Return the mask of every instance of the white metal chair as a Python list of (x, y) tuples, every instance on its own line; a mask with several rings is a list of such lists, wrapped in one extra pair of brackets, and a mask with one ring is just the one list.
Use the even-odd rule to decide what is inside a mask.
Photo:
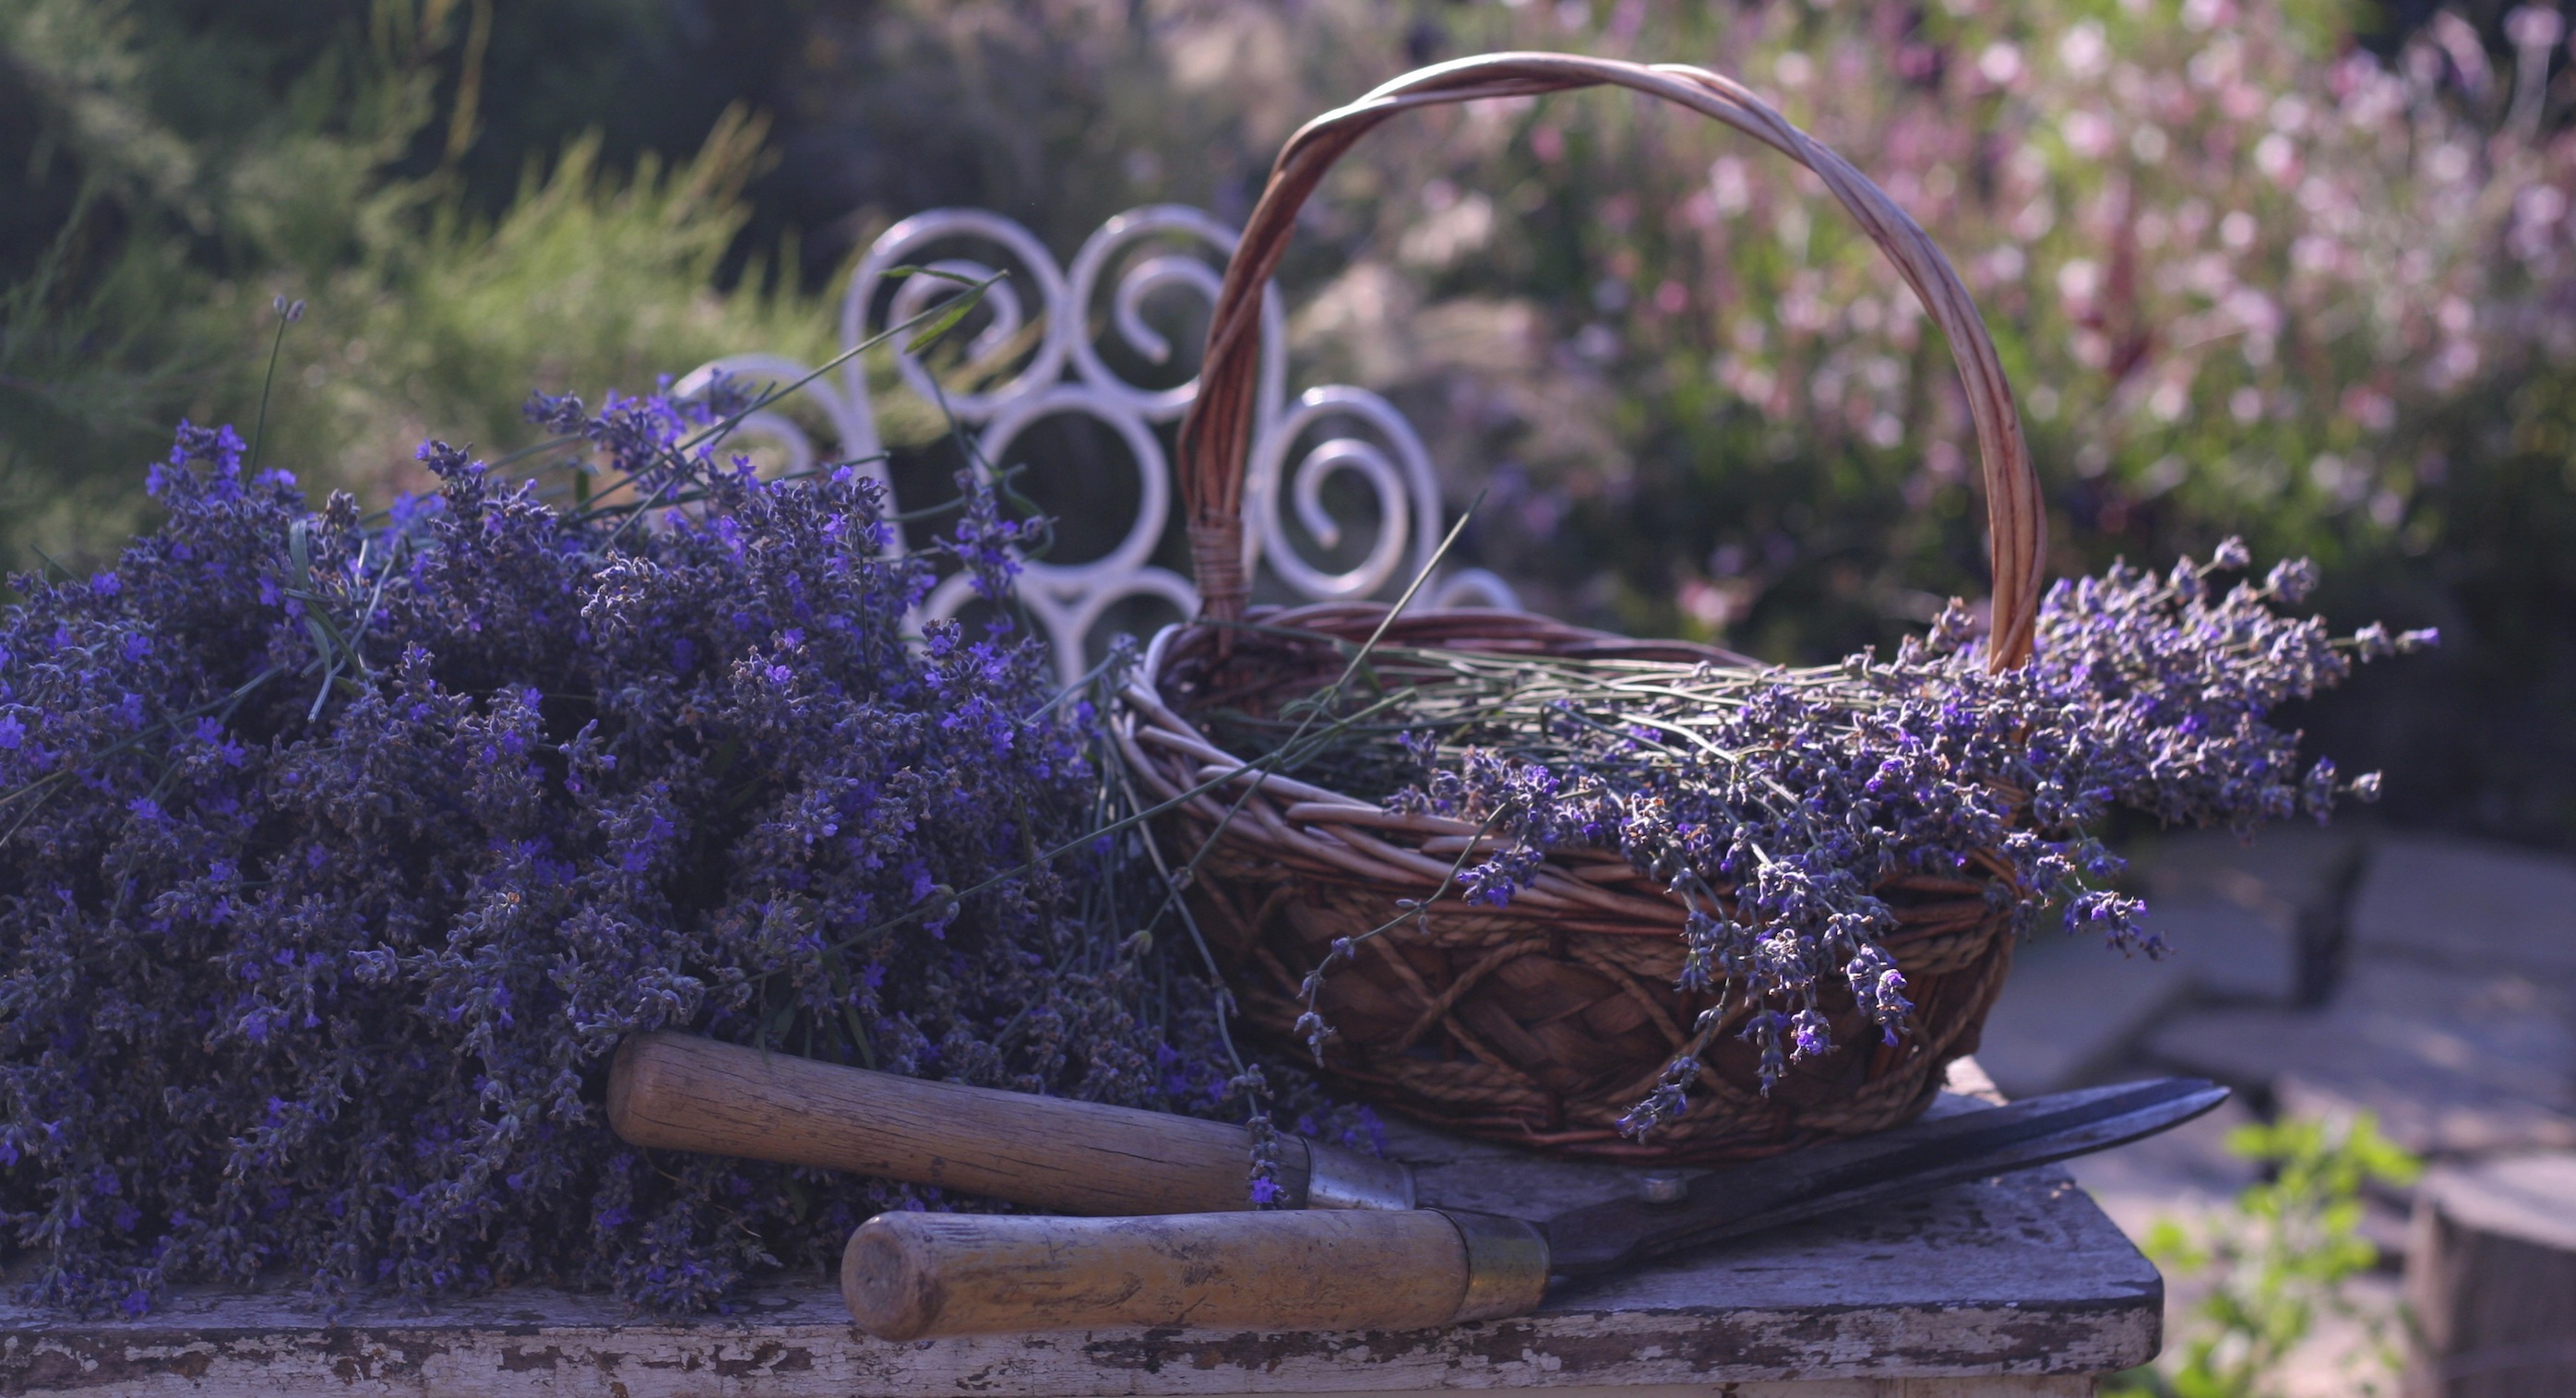
[[(1139, 473), (1137, 505), (1117, 543), (1099, 558), (1077, 563), (1024, 560), (1019, 593), (1069, 681), (1083, 671), (1087, 644), (1113, 607), (1137, 597), (1161, 599), (1185, 617), (1197, 614), (1200, 599), (1188, 579), (1151, 561), (1166, 528), (1175, 488), (1159, 425), (1177, 421), (1197, 393), (1197, 380), (1153, 389), (1123, 380), (1102, 357), (1101, 343), (1110, 335), (1150, 364), (1171, 363), (1176, 347), (1145, 322), (1148, 298), (1177, 292), (1213, 301), (1237, 232), (1195, 207), (1156, 204), (1121, 213), (1092, 233), (1065, 271), (1029, 229), (1001, 215), (978, 209), (937, 209), (901, 221), (877, 239), (857, 268), (841, 308), (840, 341), (846, 349), (931, 307), (957, 287), (937, 277), (909, 276), (882, 297), (889, 273), (908, 263), (980, 281), (1015, 268), (986, 292), (984, 324), (967, 348), (968, 367), (1019, 368), (995, 387), (972, 393), (942, 392), (918, 358), (896, 351), (896, 372), (911, 391), (938, 402), (974, 437), (980, 469), (989, 470), (1034, 423), (1062, 413), (1089, 417), (1115, 432)], [(1284, 319), (1274, 287), (1264, 310), (1261, 401), (1249, 458), (1246, 560), (1286, 594), (1313, 602), (1386, 595), (1428, 565), (1443, 523), (1436, 477), (1421, 438), (1390, 402), (1365, 388), (1313, 387), (1287, 403)], [(893, 501), (866, 365), (856, 357), (798, 391), (829, 424), (834, 455), (884, 482)], [(1341, 472), (1356, 476), (1374, 498), (1375, 529), (1364, 558), (1337, 571), (1306, 556), (1287, 526), (1289, 510), (1309, 541), (1332, 550), (1349, 527), (1327, 509), (1323, 486)], [(701, 391), (721, 371), (757, 385), (795, 383), (813, 370), (786, 356), (745, 352), (700, 367), (674, 386), (683, 395)], [(1431, 605), (1519, 605), (1507, 583), (1483, 569), (1450, 569), (1433, 579), (1424, 599)], [(800, 469), (824, 458), (810, 434), (787, 413), (766, 409), (743, 422), (739, 435), (769, 439)], [(943, 580), (923, 604), (926, 619), (954, 615), (973, 595), (963, 573)], [(1338, 429), (1289, 462), (1295, 444), (1328, 428)], [(976, 244), (974, 255), (936, 255)]]

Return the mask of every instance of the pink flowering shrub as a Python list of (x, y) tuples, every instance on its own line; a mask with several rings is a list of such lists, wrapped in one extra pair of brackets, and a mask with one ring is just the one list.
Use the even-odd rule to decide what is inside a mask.
[[(2522, 64), (2495, 65), (2463, 22), (2443, 14), (2389, 61), (2296, 26), (2280, 7), (2211, 0), (2082, 6), (1957, 0), (1929, 9), (1868, 2), (1829, 7), (1527, 6), (1484, 28), (1461, 22), (1459, 46), (1572, 48), (1707, 65), (1745, 80), (1888, 189), (1954, 257), (1997, 335), (2062, 512), (2066, 573), (2124, 546), (2152, 556), (2242, 530), (2259, 546), (2344, 553), (2430, 548), (2440, 527), (2425, 500), (2454, 464), (2412, 425), (2498, 378), (2576, 367), (2576, 133), (2542, 128), (2547, 78), (2564, 34), (2553, 12), (2521, 12)], [(1340, 214), (1362, 251), (1432, 303), (1543, 292), (1544, 375), (1589, 379), (1602, 432), (1559, 458), (1509, 394), (1475, 403), (1541, 524), (1646, 530), (1661, 543), (1625, 576), (1633, 621), (1711, 633), (1742, 622), (1767, 590), (1824, 591), (1872, 612), (1923, 612), (1973, 555), (1966, 414), (1938, 337), (1879, 255), (1810, 175), (1739, 136), (1644, 102), (1595, 96), (1411, 120), (1437, 137), (1392, 135), (1353, 162), (1397, 169), (1346, 178)], [(1818, 550), (1843, 557), (1841, 581), (1789, 576)], [(1462, 219), (1462, 200), (1510, 216)], [(1443, 242), (1407, 229), (1470, 229)]]

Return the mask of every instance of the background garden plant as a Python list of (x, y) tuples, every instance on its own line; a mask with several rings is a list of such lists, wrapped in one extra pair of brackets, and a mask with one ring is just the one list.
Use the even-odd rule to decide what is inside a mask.
[(0, 235), (0, 569), (35, 568), (46, 554), (82, 571), (111, 561), (125, 536), (155, 516), (139, 482), (176, 420), (251, 422), (268, 351), (265, 311), (275, 295), (307, 301), (310, 315), (286, 345), (265, 450), (320, 488), (347, 487), (380, 509), (399, 490), (434, 490), (411, 449), (431, 434), (499, 452), (535, 439), (517, 409), (530, 384), (591, 395), (641, 384), (749, 343), (818, 350), (829, 342), (817, 301), (764, 276), (770, 257), (745, 255), (746, 186), (774, 161), (766, 118), (735, 102), (723, 56), (767, 31), (743, 14), (692, 49), (676, 11), (609, 0), (521, 8), (445, 0), (197, 5), (180, 0), (31, 0), (0, 10), (0, 144), (13, 185)]
[(2160, 1220), (2145, 1246), (2161, 1267), (2185, 1285), (2207, 1288), (2160, 1364), (2110, 1379), (2104, 1391), (2119, 1398), (2264, 1398), (2280, 1391), (2285, 1364), (2325, 1316), (2363, 1319), (2370, 1340), (2343, 1377), (2358, 1395), (2395, 1392), (2400, 1339), (2387, 1317), (2359, 1315), (2346, 1293), (2346, 1283), (2378, 1264), (2379, 1250), (2360, 1230), (2365, 1190), (2413, 1184), (2423, 1164), (2380, 1134), (2371, 1115), (2342, 1119), (2296, 1118), (2238, 1128), (2227, 1138), (2229, 1152), (2264, 1165), (2270, 1177), (2243, 1190), (2225, 1215), (2196, 1226)]

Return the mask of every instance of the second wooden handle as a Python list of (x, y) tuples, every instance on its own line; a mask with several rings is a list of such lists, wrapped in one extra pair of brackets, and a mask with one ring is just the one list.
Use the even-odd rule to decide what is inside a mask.
[[(932, 1081), (824, 1063), (669, 1032), (632, 1037), (621, 1046), (611, 1071), (607, 1108), (612, 1129), (629, 1143), (845, 1170), (980, 1194), (1065, 1213), (1126, 1215), (1250, 1210), (1246, 1133), (1238, 1126), (1135, 1109)], [(1281, 1142), (1282, 1201), (1294, 1205), (1402, 1209), (1412, 1204), (1410, 1178), (1401, 1165), (1288, 1140)]]
[(1539, 1303), (1548, 1273), (1546, 1245), (1534, 1228), (1513, 1220), (1424, 1209), (1404, 1211), (1292, 1211), (1095, 1219), (907, 1213), (879, 1215), (855, 1231), (843, 1257), (841, 1288), (860, 1329), (887, 1341), (1073, 1328), (1168, 1326), (1286, 1330), (1409, 1330), (1524, 1313)]

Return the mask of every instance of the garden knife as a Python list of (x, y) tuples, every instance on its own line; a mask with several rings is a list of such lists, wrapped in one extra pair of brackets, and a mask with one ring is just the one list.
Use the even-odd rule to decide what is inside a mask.
[(1645, 1176), (1637, 1194), (1530, 1221), (1448, 1209), (1365, 1212), (1262, 1212), (1091, 1219), (915, 1213), (884, 1213), (858, 1228), (844, 1253), (841, 1288), (860, 1329), (886, 1340), (1087, 1327), (1185, 1325), (1279, 1330), (1414, 1329), (1524, 1314), (1539, 1305), (1551, 1277), (1585, 1278), (1679, 1251), (2124, 1144), (2192, 1119), (2225, 1101), (2227, 1089), (2197, 1079), (2166, 1079), (2050, 1095), (1988, 1110), (1971, 1110), (1690, 1178)]
[[(631, 1144), (845, 1170), (987, 1196), (1068, 1214), (1188, 1214), (1251, 1209), (1247, 1134), (1241, 1126), (1130, 1108), (927, 1080), (832, 1064), (675, 1033), (651, 1033), (626, 1039), (615, 1056), (609, 1080), (608, 1115), (613, 1131)], [(1404, 1210), (1415, 1204), (1411, 1171), (1403, 1165), (1282, 1135), (1278, 1168), (1279, 1202), (1291, 1208)]]

